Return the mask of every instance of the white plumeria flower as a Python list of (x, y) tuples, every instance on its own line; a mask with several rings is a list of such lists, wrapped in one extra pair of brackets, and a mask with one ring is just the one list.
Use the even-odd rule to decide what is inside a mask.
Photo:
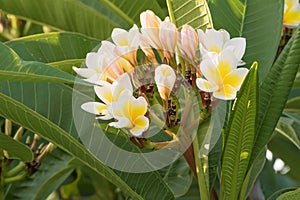
[(150, 10), (146, 10), (148, 11), (143, 12), (140, 14), (141, 30), (143, 37), (148, 41), (149, 45), (156, 49), (162, 49), (162, 47), (159, 38), (159, 28), (161, 23), (161, 19), (157, 16)]
[(146, 114), (148, 106), (147, 102), (144, 97), (140, 97), (136, 98), (127, 90), (123, 91), (120, 96), (119, 101), (113, 103), (109, 108), (111, 113), (113, 113), (114, 118), (118, 120), (117, 122), (112, 122), (108, 124), (116, 128), (127, 128), (130, 132), (132, 135), (137, 137), (141, 136), (144, 131), (148, 129), (149, 125), (149, 120), (148, 118), (144, 116)]
[(162, 99), (167, 100), (169, 97), (176, 80), (176, 75), (174, 71), (169, 65), (163, 64), (161, 65), (159, 65), (155, 70), (155, 77), (154, 77), (156, 84), (158, 88), (159, 93)]
[(192, 64), (197, 60), (196, 56), (196, 52), (198, 47), (198, 37), (196, 31), (190, 26), (186, 24), (184, 25), (183, 25), (180, 34), (179, 32), (178, 42), (178, 46), (181, 56), (187, 61)]
[(230, 39), (230, 35), (227, 31), (222, 29), (218, 31), (214, 29), (206, 29), (205, 34), (200, 28), (198, 31), (198, 36), (200, 43), (200, 52), (203, 58), (205, 57), (207, 53), (212, 52), (219, 54), (225, 49), (230, 49), (239, 61), (240, 62), (239, 64), (243, 63), (242, 58), (245, 52), (246, 46), (246, 39), (241, 37), (238, 37)]
[(128, 32), (124, 29), (118, 28), (113, 29), (112, 36), (111, 34), (112, 39), (117, 46), (116, 47), (116, 53), (120, 56), (121, 56), (127, 60), (134, 66), (137, 64), (136, 61), (136, 53), (139, 47), (140, 41), (140, 35), (141, 35), (137, 26), (135, 24)]
[(229, 49), (225, 49), (219, 54), (213, 52), (208, 54), (204, 60), (200, 64), (200, 69), (202, 73), (205, 78), (197, 78), (196, 83), (198, 88), (203, 91), (208, 92), (212, 92), (214, 97), (218, 99), (228, 100), (232, 100), (236, 98), (236, 93), (240, 88), (249, 70), (246, 68), (237, 68), (238, 62), (239, 61), (233, 53)]
[(164, 56), (169, 59), (172, 58), (175, 52), (175, 49), (177, 45), (177, 41), (178, 35), (176, 25), (171, 22), (170, 21), (169, 17), (165, 17), (167, 18), (162, 22), (160, 23), (159, 30), (159, 37), (161, 45), (164, 51)]
[(119, 76), (124, 73), (123, 68), (118, 61), (117, 57), (114, 53), (115, 45), (112, 43), (107, 41), (103, 41), (101, 46), (98, 50), (97, 52), (91, 52), (87, 54), (86, 59), (86, 64), (87, 68), (81, 68), (73, 67), (73, 70), (79, 75), (83, 77), (87, 81), (92, 83), (96, 83), (107, 78), (114, 80)]
[(120, 96), (123, 91), (127, 91), (127, 92), (132, 94), (133, 90), (131, 82), (128, 74), (126, 73), (125, 73), (116, 81), (112, 84), (109, 83), (105, 81), (101, 81), (98, 83), (102, 86), (94, 86), (94, 90), (97, 96), (103, 103), (95, 102), (89, 102), (82, 104), (81, 108), (86, 111), (93, 114), (100, 115), (102, 115), (97, 118), (104, 120), (108, 120), (113, 118), (113, 116), (111, 112), (110, 113), (108, 107), (114, 102), (118, 101)]
[(296, 28), (300, 23), (300, 4), (298, 0), (285, 0), (284, 13), (283, 25), (287, 27), (288, 28)]

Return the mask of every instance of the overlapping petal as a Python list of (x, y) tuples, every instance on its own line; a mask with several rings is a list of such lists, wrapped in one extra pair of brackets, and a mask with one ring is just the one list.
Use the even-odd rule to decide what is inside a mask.
[(285, 0), (284, 16), (283, 23), (287, 28), (296, 28), (300, 23), (300, 4), (298, 0)]
[(182, 26), (181, 32), (179, 32), (178, 41), (178, 46), (181, 56), (187, 61), (193, 65), (196, 60), (196, 53), (198, 46), (199, 43), (197, 34), (195, 30), (190, 26), (186, 24)]
[(225, 49), (219, 54), (215, 53), (211, 53), (207, 55), (200, 65), (200, 69), (204, 77), (205, 78), (198, 78), (196, 81), (197, 87), (201, 90), (207, 92), (212, 92), (214, 97), (220, 99), (227, 100), (231, 100), (235, 98), (237, 92), (240, 88), (249, 70), (245, 68), (237, 68), (238, 63), (238, 59), (230, 49)]

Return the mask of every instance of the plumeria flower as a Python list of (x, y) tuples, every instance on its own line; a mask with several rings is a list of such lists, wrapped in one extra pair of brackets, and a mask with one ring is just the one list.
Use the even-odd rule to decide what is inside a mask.
[(186, 24), (184, 25), (183, 25), (180, 34), (179, 32), (178, 42), (178, 46), (181, 56), (187, 61), (193, 65), (196, 59), (196, 53), (198, 46), (198, 37), (196, 31), (190, 26)]
[(148, 41), (149, 45), (156, 49), (162, 49), (162, 48), (159, 37), (159, 28), (161, 23), (161, 19), (157, 16), (150, 10), (146, 10), (148, 11), (143, 12), (140, 14), (141, 30), (143, 37)]
[(140, 35), (141, 35), (137, 26), (135, 25), (127, 32), (126, 30), (118, 28), (113, 29), (112, 36), (111, 34), (112, 39), (116, 45), (116, 53), (120, 56), (121, 56), (127, 60), (134, 66), (137, 64), (136, 61), (136, 53), (139, 47), (140, 41)]
[(87, 81), (92, 83), (96, 83), (102, 80), (106, 80), (108, 78), (112, 80), (118, 79), (117, 78), (117, 77), (124, 73), (123, 66), (122, 68), (123, 65), (118, 58), (114, 53), (115, 45), (112, 43), (107, 41), (103, 41), (101, 47), (99, 48), (97, 52), (91, 52), (87, 54), (86, 59), (86, 64), (87, 68), (81, 68), (73, 67), (73, 70)]
[(202, 58), (209, 52), (214, 52), (218, 54), (219, 54), (225, 49), (230, 49), (239, 61), (241, 65), (242, 62), (242, 58), (245, 52), (246, 46), (246, 42), (245, 38), (239, 37), (234, 38), (230, 39), (230, 35), (227, 31), (222, 29), (218, 31), (214, 29), (206, 29), (205, 34), (200, 28), (198, 31), (198, 35), (200, 43), (200, 52), (202, 56)]
[(287, 28), (295, 28), (299, 25), (300, 21), (300, 4), (298, 0), (285, 0), (284, 12), (284, 16), (283, 23)]
[(175, 52), (175, 49), (177, 45), (177, 37), (178, 39), (177, 29), (175, 25), (175, 24), (172, 23), (168, 17), (166, 17), (166, 18), (164, 21), (160, 23), (159, 30), (159, 37), (161, 45), (164, 51), (164, 55), (167, 59), (171, 59), (173, 56)]
[(170, 21), (169, 17), (166, 17), (164, 21), (163, 21), (151, 11), (149, 10), (148, 10), (142, 13), (141, 13), (140, 17), (142, 28), (141, 26), (142, 37), (142, 41), (141, 46), (144, 52), (152, 57), (154, 56), (148, 51), (152, 48), (151, 47), (155, 48), (159, 52), (162, 57), (166, 57), (168, 59), (172, 58), (175, 51), (176, 45), (177, 47), (177, 42), (178, 34), (176, 26), (171, 22)]
[(169, 97), (176, 80), (176, 75), (174, 71), (169, 65), (163, 64), (162, 64), (155, 69), (155, 77), (154, 77), (156, 84), (158, 88), (159, 93), (162, 99), (167, 100)]
[(110, 113), (108, 107), (114, 102), (118, 101), (120, 96), (123, 91), (127, 91), (127, 92), (132, 94), (133, 90), (129, 75), (125, 73), (116, 81), (112, 84), (105, 81), (101, 81), (98, 83), (102, 86), (94, 86), (94, 90), (97, 96), (103, 103), (95, 102), (89, 102), (82, 104), (81, 108), (86, 111), (93, 114), (100, 115), (102, 115), (97, 118), (104, 120), (108, 120), (113, 118), (113, 116), (111, 112)]
[(146, 114), (148, 106), (146, 99), (144, 97), (140, 97), (136, 98), (127, 90), (123, 91), (120, 96), (119, 101), (113, 103), (109, 108), (111, 113), (113, 113), (114, 118), (119, 121), (109, 123), (109, 125), (114, 127), (117, 128), (127, 128), (130, 132), (132, 135), (137, 137), (141, 136), (144, 131), (148, 129), (149, 125), (149, 120), (148, 118), (144, 116)]
[(213, 96), (218, 99), (231, 100), (235, 99), (237, 91), (240, 89), (241, 85), (249, 70), (245, 68), (237, 68), (238, 62), (239, 61), (233, 53), (229, 49), (225, 49), (219, 54), (213, 52), (208, 54), (206, 58), (200, 63), (200, 69), (204, 77), (205, 78), (197, 78), (196, 83), (198, 88), (203, 91), (213, 93)]

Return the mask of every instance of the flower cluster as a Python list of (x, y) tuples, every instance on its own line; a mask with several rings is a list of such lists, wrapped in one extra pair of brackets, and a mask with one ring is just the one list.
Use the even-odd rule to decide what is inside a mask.
[[(137, 56), (137, 52), (140, 48), (144, 53), (146, 63), (152, 63), (152, 67), (154, 72), (154, 80), (163, 103), (168, 102), (177, 77), (176, 73), (185, 73), (185, 78), (192, 82), (192, 86), (196, 86), (203, 92), (211, 93), (214, 98), (226, 100), (233, 100), (243, 81), (248, 72), (247, 68), (239, 68), (237, 67), (244, 64), (242, 58), (245, 52), (246, 44), (245, 38), (230, 38), (229, 32), (222, 30), (207, 29), (205, 32), (202, 30), (196, 30), (188, 24), (183, 25), (179, 30), (167, 17), (163, 21), (151, 11), (148, 10), (140, 14), (141, 27), (140, 29), (135, 25), (128, 31), (118, 28), (114, 29), (111, 36), (113, 42), (107, 41), (102, 41), (102, 45), (97, 52), (88, 53), (86, 59), (86, 64), (87, 68), (73, 68), (75, 72), (89, 82), (95, 84), (94, 89), (95, 93), (102, 102), (88, 102), (82, 105), (82, 109), (86, 111), (97, 115), (100, 120), (108, 120), (115, 119), (108, 125), (118, 128), (126, 128), (133, 136), (141, 136), (146, 129), (147, 131), (149, 124), (149, 119), (145, 116), (149, 108), (147, 97), (139, 93), (135, 93), (130, 79), (138, 65)], [(179, 64), (179, 59), (184, 61)]]
[(284, 10), (284, 14), (283, 25), (287, 27), (288, 28), (296, 28), (300, 23), (300, 4), (298, 0), (285, 0)]

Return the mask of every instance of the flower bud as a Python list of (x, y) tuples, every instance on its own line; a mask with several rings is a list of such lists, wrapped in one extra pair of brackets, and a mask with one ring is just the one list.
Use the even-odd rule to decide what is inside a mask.
[(162, 99), (167, 100), (169, 97), (176, 80), (176, 75), (173, 69), (168, 65), (162, 64), (155, 69), (155, 81), (157, 85), (158, 89), (159, 92)]

